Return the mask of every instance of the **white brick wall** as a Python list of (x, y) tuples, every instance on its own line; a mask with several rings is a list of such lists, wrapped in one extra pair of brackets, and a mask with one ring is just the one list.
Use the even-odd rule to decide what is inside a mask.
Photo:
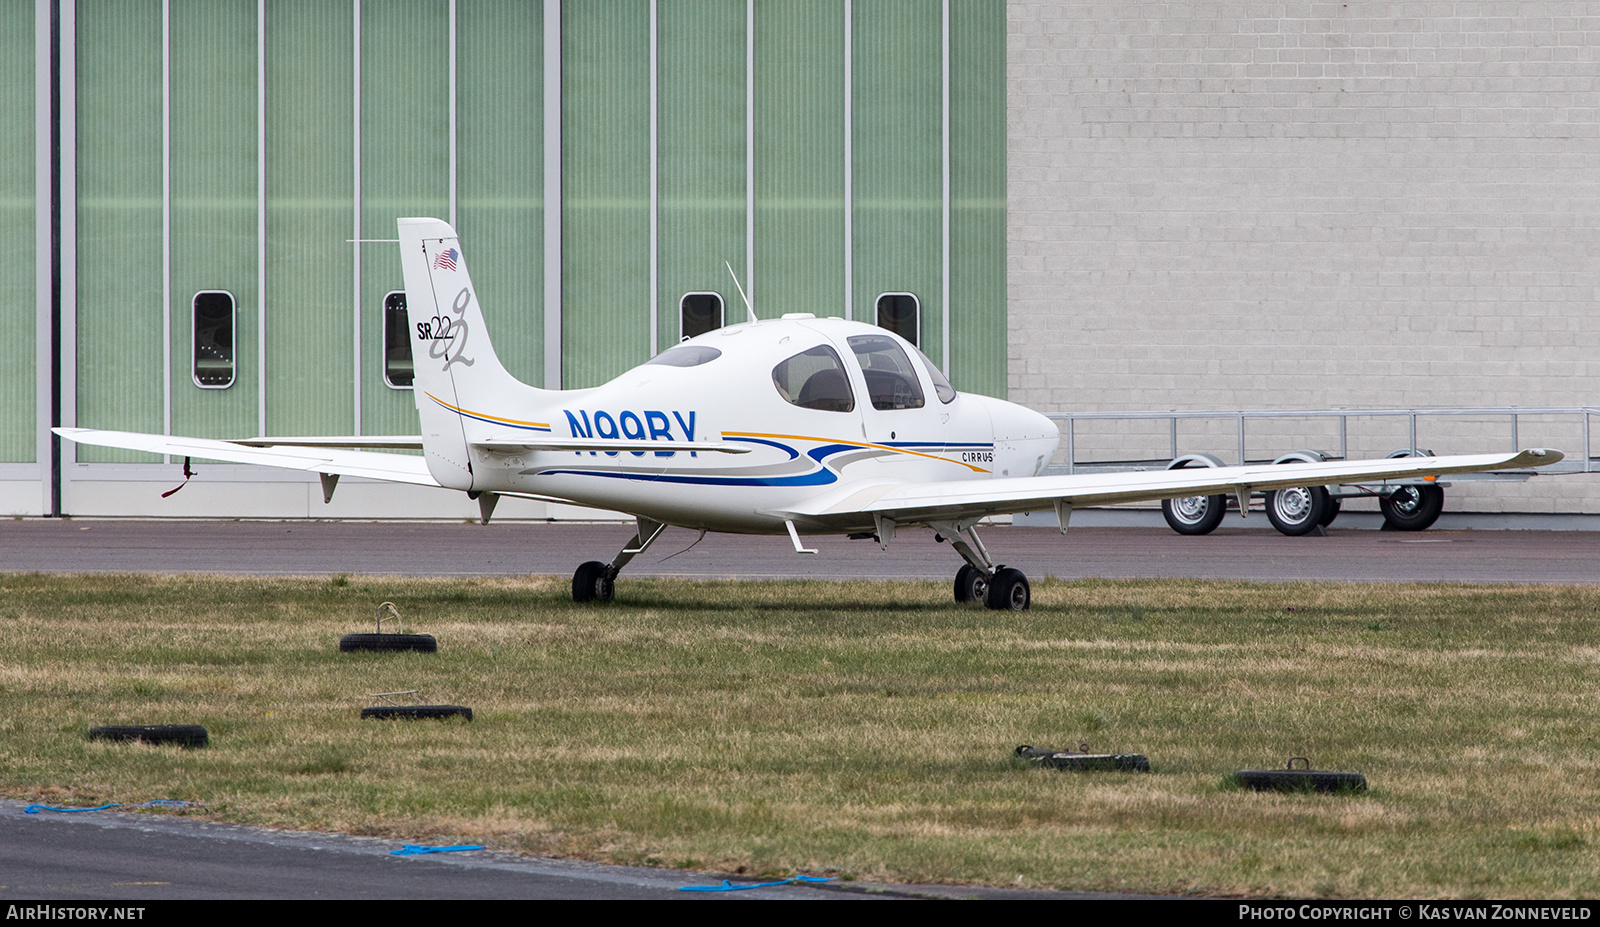
[[(1367, 406), (1600, 405), (1600, 2), (1173, 2), (1008, 0), (1010, 389), (1012, 398), (1044, 411)], [(1522, 486), (1456, 492), (1449, 509), (1600, 512), (1600, 476), (1573, 476)], [(1480, 431), (1453, 429), (1439, 452), (1501, 448), (1506, 429), (1485, 424)]]

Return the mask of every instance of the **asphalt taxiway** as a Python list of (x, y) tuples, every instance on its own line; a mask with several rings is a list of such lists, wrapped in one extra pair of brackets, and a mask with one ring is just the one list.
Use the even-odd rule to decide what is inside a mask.
[[(247, 575), (383, 574), (445, 576), (549, 574), (569, 577), (580, 561), (610, 560), (632, 535), (632, 525), (613, 523), (494, 523), (489, 525), (390, 521), (232, 521), (20, 519), (0, 522), (0, 571), (212, 573)], [(1182, 537), (1164, 528), (1073, 528), (1064, 536), (1053, 528), (998, 526), (980, 532), (994, 558), (1037, 579), (1176, 577), (1282, 581), (1288, 580), (1600, 583), (1600, 532), (1532, 530), (1435, 530), (1413, 533), (1331, 527), (1325, 537), (1286, 538), (1264, 525), (1221, 529), (1205, 537)], [(654, 546), (629, 564), (622, 575), (712, 578), (951, 579), (961, 564), (958, 554), (927, 531), (901, 531), (886, 552), (873, 541), (826, 537), (805, 539), (817, 554), (798, 554), (788, 538), (708, 535), (696, 545), (697, 532), (669, 528)]]

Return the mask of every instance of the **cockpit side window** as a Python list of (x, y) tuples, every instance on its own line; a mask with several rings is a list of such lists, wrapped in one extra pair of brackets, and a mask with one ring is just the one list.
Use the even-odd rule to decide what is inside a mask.
[(947, 404), (953, 401), (957, 394), (952, 385), (942, 372), (924, 353), (917, 349), (916, 353), (923, 363), (934, 385), (936, 394), (941, 403)]
[(778, 391), (787, 402), (804, 408), (838, 412), (849, 412), (854, 410), (854, 399), (843, 365), (837, 353), (828, 345), (817, 345), (778, 364), (772, 371), (773, 381)]
[(861, 366), (873, 407), (879, 410), (900, 410), (920, 408), (924, 406), (924, 398), (915, 370), (905, 352), (893, 338), (880, 335), (849, 336), (848, 342)]

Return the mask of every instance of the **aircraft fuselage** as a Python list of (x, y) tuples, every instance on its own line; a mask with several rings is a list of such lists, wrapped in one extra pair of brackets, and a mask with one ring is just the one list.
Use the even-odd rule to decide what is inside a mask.
[[(634, 447), (654, 442), (730, 442), (750, 450), (740, 455), (679, 450), (539, 450), (502, 446), (472, 446), (472, 489), (546, 496), (639, 515), (668, 524), (735, 533), (783, 533), (785, 519), (775, 514), (793, 501), (814, 498), (835, 486), (855, 490), (883, 484), (1036, 475), (1048, 463), (1060, 439), (1052, 421), (1024, 407), (986, 396), (939, 391), (928, 364), (908, 344), (873, 326), (827, 318), (784, 319), (730, 326), (692, 339), (672, 350), (707, 349), (718, 356), (689, 367), (649, 362), (595, 388), (540, 393), (511, 419), (502, 412), (489, 418), (509, 431), (523, 429), (528, 435), (611, 440)], [(849, 394), (802, 406), (775, 382), (775, 369), (786, 360), (827, 347), (840, 363)], [(893, 339), (910, 365), (896, 373), (901, 396), (874, 403), (874, 388), (884, 397), (886, 371), (869, 371), (850, 338)], [(869, 515), (851, 524), (797, 525), (801, 531), (870, 530)], [(477, 410), (460, 409), (464, 419)]]

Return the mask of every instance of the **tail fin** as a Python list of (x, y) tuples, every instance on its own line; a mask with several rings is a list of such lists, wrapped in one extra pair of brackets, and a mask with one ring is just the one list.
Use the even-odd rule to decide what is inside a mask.
[(430, 473), (444, 487), (467, 490), (474, 488), (469, 444), (495, 430), (502, 432), (523, 428), (548, 432), (549, 424), (521, 421), (532, 408), (519, 415), (511, 408), (516, 399), (545, 392), (522, 383), (506, 371), (492, 347), (457, 234), (447, 222), (430, 218), (399, 218), (398, 228), (414, 366), (414, 397), (421, 421), (424, 450)]

